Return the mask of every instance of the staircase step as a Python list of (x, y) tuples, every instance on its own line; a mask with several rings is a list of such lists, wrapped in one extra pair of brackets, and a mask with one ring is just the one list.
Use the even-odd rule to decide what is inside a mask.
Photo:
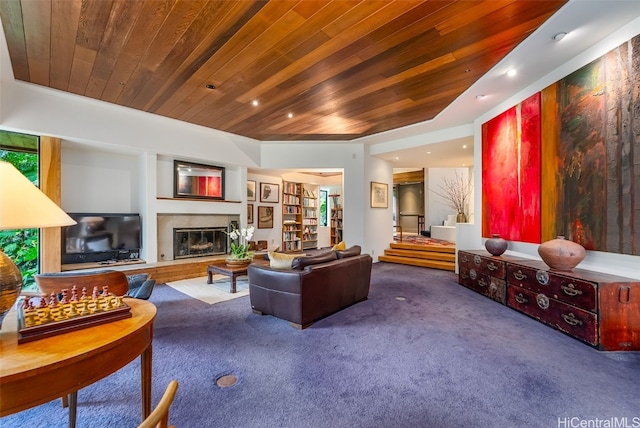
[(424, 245), (404, 243), (391, 243), (390, 246), (393, 249), (400, 249), (420, 251), (434, 252), (443, 253), (448, 253), (455, 254), (455, 245), (453, 244), (449, 246), (439, 245)]
[(389, 256), (385, 255), (383, 256), (379, 256), (378, 260), (382, 262), (386, 262), (416, 266), (446, 270), (451, 271), (455, 271), (455, 262), (450, 262), (424, 259), (416, 258), (411, 258), (395, 256)]
[(423, 251), (404, 249), (387, 249), (383, 252), (385, 256), (395, 256), (411, 258), (426, 259), (442, 261), (455, 262), (455, 254), (446, 252)]

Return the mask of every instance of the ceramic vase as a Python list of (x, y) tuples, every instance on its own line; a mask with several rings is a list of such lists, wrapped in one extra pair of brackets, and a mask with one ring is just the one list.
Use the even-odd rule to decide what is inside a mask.
[(456, 222), (459, 223), (466, 223), (467, 221), (467, 219), (466, 214), (462, 213), (458, 213), (456, 217)]
[(572, 270), (583, 260), (586, 254), (585, 248), (578, 243), (565, 239), (564, 236), (558, 236), (557, 238), (543, 243), (538, 247), (538, 252), (543, 261), (552, 269), (564, 271)]
[(505, 252), (508, 247), (508, 243), (505, 239), (501, 238), (499, 234), (493, 234), (491, 238), (488, 238), (485, 242), (485, 247), (489, 253), (495, 256), (500, 256)]

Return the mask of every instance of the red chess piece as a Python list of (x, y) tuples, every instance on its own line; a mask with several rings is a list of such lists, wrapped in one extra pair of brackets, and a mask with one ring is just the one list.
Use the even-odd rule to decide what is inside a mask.
[(29, 308), (32, 303), (30, 301), (30, 296), (25, 296), (25, 298), (23, 304), (23, 308), (25, 309)]
[(53, 292), (52, 292), (49, 299), (49, 306), (54, 307), (56, 307), (58, 303), (58, 300), (56, 294)]
[(65, 304), (69, 303), (68, 293), (68, 289), (64, 289), (61, 291), (62, 297), (60, 300), (60, 303)]
[(94, 286), (92, 296), (93, 299), (98, 299), (99, 295), (98, 288), (97, 286)]

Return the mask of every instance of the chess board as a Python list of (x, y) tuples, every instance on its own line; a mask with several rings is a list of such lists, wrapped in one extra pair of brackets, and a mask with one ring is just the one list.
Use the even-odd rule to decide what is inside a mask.
[(131, 310), (121, 297), (112, 294), (105, 290), (101, 293), (94, 292), (91, 296), (86, 295), (85, 289), (79, 298), (74, 289), (70, 300), (66, 295), (66, 290), (62, 290), (62, 294), (39, 297), (26, 297), (19, 302), (18, 311), (18, 343), (24, 343), (110, 322), (131, 317)]

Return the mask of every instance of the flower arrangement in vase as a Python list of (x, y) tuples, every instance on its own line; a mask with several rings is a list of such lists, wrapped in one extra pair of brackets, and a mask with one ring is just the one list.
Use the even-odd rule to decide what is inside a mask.
[[(253, 235), (254, 231), (254, 227), (252, 226), (239, 230), (234, 226), (232, 231), (228, 233), (229, 236), (232, 241), (230, 245), (230, 253), (226, 260), (226, 264), (230, 265), (249, 264), (253, 258), (253, 251), (250, 251), (250, 246), (249, 242)], [(237, 240), (239, 242), (233, 242)]]
[(453, 178), (445, 177), (441, 186), (439, 191), (430, 190), (435, 194), (445, 200), (448, 206), (456, 211), (457, 216), (456, 221), (460, 223), (466, 223), (468, 219), (466, 211), (468, 206), (472, 190), (471, 180), (465, 178), (462, 174), (455, 170), (455, 175)]

